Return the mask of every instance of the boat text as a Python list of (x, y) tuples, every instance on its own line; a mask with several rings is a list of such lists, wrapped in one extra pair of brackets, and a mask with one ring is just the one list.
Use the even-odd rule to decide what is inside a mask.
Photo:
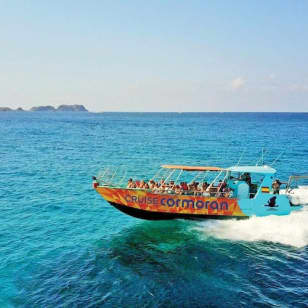
[(225, 201), (209, 200), (205, 201), (201, 200), (181, 199), (168, 198), (164, 197), (162, 198), (154, 197), (150, 197), (146, 196), (142, 197), (127, 195), (125, 197), (126, 202), (131, 203), (135, 203), (153, 205), (159, 205), (171, 207), (179, 207), (186, 208), (201, 209), (206, 208), (204, 209), (223, 210), (228, 210), (228, 203)]

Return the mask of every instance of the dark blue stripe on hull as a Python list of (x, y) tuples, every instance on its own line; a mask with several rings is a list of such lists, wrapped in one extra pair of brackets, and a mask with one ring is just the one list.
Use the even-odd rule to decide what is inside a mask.
[(130, 207), (115, 203), (111, 202), (109, 202), (110, 204), (122, 212), (133, 217), (148, 220), (160, 220), (183, 219), (197, 220), (212, 219), (246, 219), (250, 217), (242, 216), (231, 216), (213, 215), (209, 215), (187, 214), (178, 214), (161, 212), (157, 212), (147, 211)]

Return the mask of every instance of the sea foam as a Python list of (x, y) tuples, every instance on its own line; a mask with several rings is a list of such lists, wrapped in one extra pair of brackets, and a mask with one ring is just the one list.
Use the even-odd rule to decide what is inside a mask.
[[(306, 205), (308, 204), (308, 186), (299, 186), (299, 187), (292, 190), (291, 191), (289, 194), (290, 201), (294, 204), (297, 205), (303, 204)], [(284, 189), (280, 192), (284, 193)]]
[(225, 239), (235, 241), (245, 241), (249, 242), (260, 241), (265, 241), (279, 243), (300, 248), (308, 245), (308, 206), (306, 206), (301, 210), (297, 211), (285, 216), (280, 216), (254, 217), (244, 220), (207, 221), (199, 223), (196, 229), (202, 232), (205, 237), (212, 236), (221, 239)]

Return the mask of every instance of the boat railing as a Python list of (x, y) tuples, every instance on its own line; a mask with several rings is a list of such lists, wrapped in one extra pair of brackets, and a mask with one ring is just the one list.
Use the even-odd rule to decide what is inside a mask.
[[(160, 192), (138, 187), (128, 189), (137, 190), (143, 189), (142, 190), (157, 193), (177, 195), (176, 191), (176, 186), (179, 186), (180, 182), (189, 183), (194, 183), (199, 180), (202, 183), (207, 180), (208, 184), (206, 191), (190, 189), (181, 191), (181, 195), (199, 196), (218, 197), (225, 197), (226, 193), (220, 190), (220, 184), (227, 178), (222, 169), (216, 172), (202, 171), (194, 173), (192, 178), (183, 174), (183, 170), (179, 169), (166, 169), (162, 168), (151, 178), (156, 180), (156, 183), (160, 183), (164, 179), (164, 183), (173, 182), (172, 186), (165, 188), (165, 190)], [(106, 186), (114, 188), (127, 188), (127, 182), (129, 178), (127, 170), (122, 167), (112, 167), (108, 166), (101, 170), (96, 177), (99, 186)], [(135, 183), (140, 182), (139, 180), (134, 180)], [(164, 172), (165, 169), (168, 172)]]
[(286, 186), (286, 193), (288, 193), (293, 192), (291, 191), (299, 186), (300, 186), (300, 182), (301, 180), (303, 185), (308, 185), (308, 175), (293, 175), (291, 176), (290, 176)]
[(127, 170), (121, 167), (104, 167), (99, 173), (97, 177), (98, 182), (100, 186), (105, 186), (120, 187), (125, 183), (127, 176)]

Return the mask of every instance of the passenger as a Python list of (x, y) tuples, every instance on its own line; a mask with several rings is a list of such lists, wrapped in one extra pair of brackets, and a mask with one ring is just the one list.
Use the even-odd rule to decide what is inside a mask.
[(156, 193), (163, 193), (164, 189), (164, 186), (160, 183), (156, 183), (155, 189), (156, 191)]
[(192, 181), (189, 185), (192, 187), (194, 187), (196, 182), (194, 181)]
[(162, 193), (166, 193), (165, 194), (169, 193), (169, 189), (170, 189), (168, 184), (167, 183), (163, 185), (162, 186)]
[(163, 194), (165, 191), (165, 186), (161, 185), (160, 185), (158, 189), (158, 193)]
[(127, 188), (133, 188), (133, 184), (134, 184), (132, 179), (131, 177), (128, 181), (127, 186)]
[(221, 188), (223, 191), (226, 187), (227, 189), (227, 184), (225, 180), (222, 182)]
[(154, 187), (155, 183), (152, 179), (148, 182), (149, 189), (151, 189), (151, 191)]
[(218, 184), (218, 186), (222, 191), (227, 185), (227, 184), (225, 180), (220, 180)]
[(198, 187), (199, 183), (198, 182), (194, 182), (192, 187), (193, 193), (194, 195), (198, 195)]
[(280, 183), (279, 179), (277, 179), (273, 182), (272, 186), (273, 192), (273, 194), (279, 194), (280, 188), (281, 185), (284, 184), (286, 184), (281, 182)]
[(226, 181), (220, 181), (220, 184), (219, 182), (217, 193), (218, 191), (218, 196), (223, 196), (225, 191), (226, 191), (227, 187), (227, 185)]
[(194, 195), (196, 196), (201, 195), (201, 188), (199, 188), (199, 183), (197, 182), (195, 182), (194, 187)]
[(183, 188), (182, 186), (183, 191), (187, 193), (188, 189), (188, 186), (186, 182), (183, 182)]
[(176, 185), (175, 188), (175, 194), (180, 195), (182, 194), (182, 191), (180, 186), (178, 185)]
[(160, 189), (159, 184), (157, 183), (155, 183), (153, 189), (152, 187), (152, 192), (155, 193), (159, 193)]
[(230, 188), (225, 188), (225, 190), (223, 194), (224, 197), (227, 198), (232, 198), (233, 194), (233, 190)]
[(210, 193), (207, 191), (205, 190), (201, 192), (201, 195), (204, 196), (210, 196)]
[(170, 186), (169, 184), (166, 188), (166, 193), (170, 194), (174, 194), (175, 192), (175, 186), (173, 181), (173, 183), (172, 185), (170, 181)]
[(201, 187), (201, 192), (202, 194), (206, 192), (208, 186), (207, 182), (204, 182)]
[(165, 184), (163, 185), (161, 185), (160, 188), (160, 193), (164, 194), (165, 192), (166, 194), (167, 189), (167, 185)]
[(250, 187), (251, 185), (251, 178), (250, 173), (247, 173), (246, 178), (246, 182)]
[(186, 195), (191, 195), (193, 192), (193, 188), (192, 184), (188, 184), (188, 188), (186, 192), (188, 194)]
[(195, 188), (195, 181), (193, 181), (189, 184), (188, 185), (188, 194), (194, 194)]
[(251, 178), (250, 173), (244, 172), (246, 173), (244, 173), (240, 176), (240, 180), (242, 180), (246, 182), (250, 187), (251, 183)]
[(201, 184), (199, 190), (201, 195), (205, 195), (203, 194), (205, 193), (208, 186), (206, 182), (204, 182), (203, 184), (202, 182), (202, 186)]
[(229, 195), (229, 188), (225, 187), (221, 190), (221, 191), (219, 195), (222, 197), (228, 197)]
[[(145, 184), (145, 181), (143, 180), (141, 180), (138, 186), (138, 188), (139, 188), (143, 189)], [(137, 182), (136, 181), (136, 183), (137, 183)]]
[(184, 182), (181, 182), (180, 185), (181, 190), (184, 195), (185, 188), (184, 190), (185, 187)]

